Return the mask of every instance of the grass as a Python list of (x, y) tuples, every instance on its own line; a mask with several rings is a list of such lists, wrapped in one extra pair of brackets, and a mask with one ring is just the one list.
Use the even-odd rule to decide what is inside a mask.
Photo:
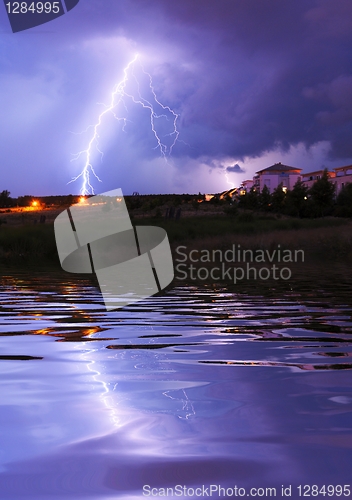
[[(293, 249), (303, 249), (308, 261), (316, 259), (327, 261), (342, 259), (348, 261), (352, 259), (352, 225), (350, 220), (333, 218), (311, 219), (278, 219), (268, 216), (256, 216), (244, 213), (236, 217), (196, 217), (182, 218), (178, 221), (161, 218), (146, 218), (133, 220), (134, 225), (152, 225), (162, 227), (166, 230), (173, 250), (180, 244), (186, 245), (188, 249), (220, 249), (225, 250), (231, 248), (233, 244), (240, 244), (242, 248), (271, 250), (280, 244), (282, 248)], [(45, 265), (60, 266), (57, 253), (53, 225), (49, 224), (42, 225), (8, 226), (4, 225), (0, 226), (0, 265), (32, 265), (41, 266)]]
[(231, 249), (233, 245), (239, 246), (243, 249), (262, 250), (271, 252), (277, 248), (279, 244), (282, 249), (293, 250), (304, 250), (305, 262), (312, 262), (317, 259), (320, 261), (332, 261), (341, 260), (348, 261), (352, 260), (352, 231), (343, 232), (340, 227), (326, 227), (324, 228), (302, 228), (294, 231), (290, 230), (275, 230), (263, 232), (226, 234), (219, 236), (207, 236), (200, 238), (171, 244), (174, 249), (179, 245), (183, 245), (187, 246), (187, 251), (193, 249), (206, 249), (210, 251), (217, 249), (224, 251)]
[(37, 226), (20, 226), (8, 227), (0, 226), (0, 264), (4, 265), (26, 265), (30, 264), (43, 265), (43, 264), (60, 265), (57, 252), (53, 225), (39, 225)]
[(157, 225), (166, 229), (170, 242), (174, 248), (178, 244), (186, 244), (195, 248), (220, 249), (230, 248), (234, 244), (240, 244), (244, 247), (255, 249), (269, 249), (278, 245), (292, 249), (302, 248), (324, 258), (330, 258), (338, 256), (351, 256), (352, 246), (352, 225), (349, 220), (332, 218), (316, 219), (277, 219), (269, 217), (256, 217), (251, 214), (243, 214), (243, 217), (229, 218), (223, 217), (189, 218), (177, 221), (157, 219), (139, 219), (135, 221), (135, 225)]

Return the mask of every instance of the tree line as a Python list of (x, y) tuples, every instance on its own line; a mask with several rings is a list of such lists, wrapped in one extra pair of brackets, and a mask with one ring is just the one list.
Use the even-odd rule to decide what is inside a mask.
[(260, 193), (252, 187), (250, 191), (240, 197), (238, 201), (238, 208), (257, 210), (261, 211), (278, 213), (302, 218), (305, 217), (321, 217), (330, 215), (341, 217), (352, 217), (352, 183), (347, 183), (342, 189), (336, 197), (335, 186), (329, 179), (327, 170), (325, 170), (322, 176), (309, 188), (301, 181), (297, 181), (292, 190), (284, 191), (281, 183), (271, 194), (266, 184)]
[(76, 195), (69, 195), (47, 196), (35, 197), (30, 195), (20, 196), (17, 198), (13, 198), (9, 195), (12, 194), (7, 190), (3, 190), (0, 194), (0, 208), (23, 207), (30, 206), (34, 199), (39, 200), (42, 206), (65, 206), (74, 204), (79, 202), (80, 196)]
[[(301, 181), (297, 181), (292, 190), (284, 191), (281, 183), (271, 194), (266, 185), (261, 192), (252, 187), (250, 191), (239, 197), (237, 201), (232, 201), (230, 197), (225, 200), (226, 206), (224, 211), (230, 215), (237, 213), (238, 208), (282, 214), (301, 218), (308, 217), (321, 217), (330, 215), (340, 217), (352, 217), (352, 183), (347, 183), (336, 197), (335, 186), (329, 179), (327, 170), (325, 170), (321, 178), (315, 182), (310, 189)], [(199, 209), (199, 202), (205, 202), (205, 196), (200, 193), (196, 195), (185, 194), (181, 195), (149, 195), (125, 196), (125, 201), (128, 209), (140, 209), (148, 211), (166, 204), (173, 206), (178, 206), (183, 203), (191, 203), (195, 209)], [(5, 190), (0, 193), (0, 208), (22, 207), (31, 205), (32, 196), (23, 196), (11, 199), (9, 191)], [(40, 203), (47, 206), (69, 206), (79, 202), (79, 196), (71, 195), (39, 197)], [(208, 203), (213, 204), (224, 203), (217, 195)]]

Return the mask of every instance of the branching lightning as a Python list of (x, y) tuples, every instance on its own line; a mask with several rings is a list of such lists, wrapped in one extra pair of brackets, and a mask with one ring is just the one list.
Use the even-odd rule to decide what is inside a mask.
[[(93, 166), (93, 154), (98, 151), (102, 159), (103, 153), (99, 147), (99, 131), (103, 123), (105, 115), (112, 113), (115, 118), (122, 123), (122, 130), (125, 131), (128, 120), (126, 115), (128, 111), (127, 102), (129, 101), (149, 111), (150, 115), (150, 125), (156, 141), (155, 149), (159, 149), (161, 157), (167, 162), (178, 139), (179, 133), (177, 126), (177, 122), (179, 115), (172, 110), (169, 106), (163, 104), (159, 101), (155, 92), (151, 75), (145, 71), (141, 63), (137, 54), (127, 65), (124, 69), (123, 74), (123, 78), (113, 89), (109, 105), (104, 105), (105, 109), (100, 114), (95, 124), (88, 127), (86, 131), (92, 129), (92, 134), (86, 149), (76, 153), (71, 161), (76, 161), (83, 157), (84, 159), (84, 165), (82, 171), (75, 177), (71, 179), (70, 183), (77, 181), (80, 177), (82, 180), (81, 195), (94, 194), (94, 189), (91, 183), (91, 174), (100, 182), (102, 182), (95, 170)], [(134, 71), (137, 61), (140, 66), (142, 72), (146, 77), (148, 81), (148, 87), (152, 97), (153, 98), (149, 100), (143, 97), (139, 81)], [(156, 128), (156, 122), (161, 119), (171, 121), (171, 131), (162, 137)], [(135, 92), (127, 92), (127, 86), (128, 82), (133, 80), (136, 88)], [(165, 143), (163, 137), (169, 137), (169, 146)], [(119, 115), (119, 108), (123, 108), (125, 114)], [(159, 108), (161, 112), (157, 113), (155, 108)]]

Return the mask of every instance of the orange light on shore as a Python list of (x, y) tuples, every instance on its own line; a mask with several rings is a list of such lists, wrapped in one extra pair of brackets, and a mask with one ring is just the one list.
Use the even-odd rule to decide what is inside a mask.
[(33, 207), (37, 207), (39, 205), (38, 201), (34, 200), (33, 200), (31, 204)]
[(81, 196), (79, 199), (79, 203), (84, 203), (86, 200), (84, 196)]

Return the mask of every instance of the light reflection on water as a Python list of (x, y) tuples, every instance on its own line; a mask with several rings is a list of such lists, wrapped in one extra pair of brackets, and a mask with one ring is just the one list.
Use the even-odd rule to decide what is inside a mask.
[(224, 286), (177, 286), (162, 295), (118, 311), (106, 312), (96, 287), (84, 279), (53, 273), (47, 275), (13, 274), (2, 278), (0, 290), (0, 371), (1, 375), (0, 410), (1, 461), (0, 488), (6, 498), (142, 498), (142, 484), (164, 487), (185, 484), (190, 486), (214, 483), (247, 487), (308, 484), (348, 484), (352, 442), (351, 312), (350, 285), (348, 279), (336, 283), (302, 280), (299, 286), (258, 290), (250, 286), (240, 291)]

